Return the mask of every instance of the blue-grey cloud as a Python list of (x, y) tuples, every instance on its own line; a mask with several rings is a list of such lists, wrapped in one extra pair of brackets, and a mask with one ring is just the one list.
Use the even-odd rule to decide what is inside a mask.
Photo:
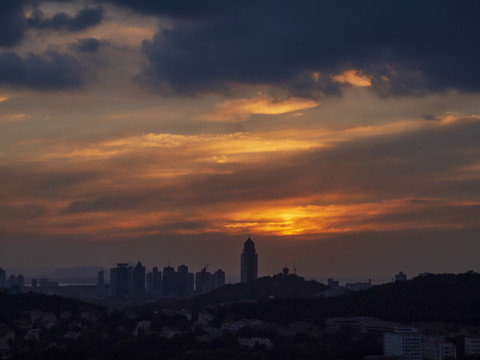
[(23, 39), (25, 30), (25, 22), (23, 10), (23, 7), (26, 1), (22, 0), (2, 0), (0, 3), (0, 47), (10, 47), (16, 45)]
[(63, 30), (73, 32), (78, 32), (97, 25), (100, 24), (103, 19), (104, 14), (104, 10), (101, 6), (96, 8), (87, 8), (79, 11), (75, 16), (71, 16), (65, 13), (59, 13), (50, 18), (46, 18), (41, 10), (38, 9), (34, 11), (31, 17), (27, 19), (27, 25), (31, 28), (42, 29)]
[[(290, 89), (295, 92), (306, 95), (317, 92), (338, 93), (338, 85), (332, 84), (330, 76), (348, 69), (358, 69), (371, 78), (373, 87), (383, 96), (423, 95), (427, 93), (456, 89), (464, 91), (480, 91), (478, 59), (479, 55), (480, 29), (477, 25), (480, 2), (410, 1), (395, 2), (373, 1), (364, 2), (352, 1), (343, 2), (311, 1), (295, 2), (291, 0), (241, 1), (218, 2), (209, 0), (203, 8), (191, 1), (173, 2), (111, 0), (115, 4), (126, 6), (143, 13), (149, 12), (174, 19), (170, 29), (161, 29), (151, 40), (143, 42), (143, 51), (148, 59), (140, 78), (158, 90), (177, 94), (224, 90), (232, 83), (269, 84)], [(320, 80), (307, 77), (315, 71), (320, 72)]]
[(41, 54), (30, 53), (23, 57), (14, 52), (7, 52), (0, 55), (0, 85), (4, 85), (24, 87), (40, 90), (50, 90), (70, 88), (80, 86), (83, 82), (83, 67), (76, 59), (69, 55), (53, 51), (51, 51)]
[(71, 47), (75, 50), (82, 53), (96, 53), (102, 45), (104, 45), (108, 42), (97, 40), (99, 39), (93, 38), (86, 38), (84, 39), (79, 39), (74, 45), (73, 43)]

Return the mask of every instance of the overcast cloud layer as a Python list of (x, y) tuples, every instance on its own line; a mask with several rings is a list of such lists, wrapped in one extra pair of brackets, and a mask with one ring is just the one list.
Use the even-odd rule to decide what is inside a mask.
[(4, 0), (0, 7), (0, 267), (92, 265), (112, 266), (115, 262), (143, 260), (149, 266), (164, 266), (169, 259), (190, 265), (194, 272), (206, 263), (224, 268), (231, 279), (238, 275), (239, 254), (244, 240), (251, 233), (259, 249), (261, 274), (277, 273), (283, 266), (296, 266), (301, 276), (390, 279), (393, 272), (438, 272), (479, 270), (475, 256), (480, 249), (480, 154), (479, 55), (480, 29), (477, 24), (480, 5), (475, 2), (426, 1), (422, 2), (238, 1), (50, 1)]

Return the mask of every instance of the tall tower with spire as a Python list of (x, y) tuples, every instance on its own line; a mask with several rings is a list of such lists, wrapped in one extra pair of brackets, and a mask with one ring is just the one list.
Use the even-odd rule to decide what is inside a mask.
[(254, 243), (249, 236), (247, 240), (245, 241), (243, 251), (241, 255), (241, 282), (245, 283), (249, 282), (258, 278), (258, 255), (256, 252)]

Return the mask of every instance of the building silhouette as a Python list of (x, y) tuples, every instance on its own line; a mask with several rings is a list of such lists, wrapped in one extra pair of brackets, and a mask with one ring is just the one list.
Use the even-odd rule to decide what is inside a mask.
[(127, 263), (118, 263), (116, 268), (114, 269), (115, 271), (115, 287), (114, 296), (119, 297), (123, 297), (127, 295), (129, 291), (129, 267)]
[(166, 266), (168, 267), (164, 267), (163, 273), (162, 284), (162, 296), (167, 298), (176, 296), (176, 275), (177, 275), (174, 268), (170, 266)]
[(192, 295), (194, 290), (194, 274), (188, 272), (188, 266), (184, 265), (177, 266), (177, 280), (176, 278), (177, 293), (179, 297), (187, 297)]
[(200, 295), (208, 293), (211, 289), (211, 273), (207, 271), (206, 267), (204, 267), (201, 271), (196, 273), (195, 278), (195, 282), (196, 288), (195, 286), (196, 293)]
[(147, 274), (146, 272), (146, 278), (145, 282), (146, 294), (150, 296), (151, 295), (153, 295), (153, 274), (152, 272), (148, 272)]
[(133, 293), (134, 297), (139, 298), (144, 298), (145, 296), (145, 268), (140, 261), (139, 261), (133, 270)]
[(154, 267), (152, 271), (152, 288), (153, 296), (156, 297), (160, 297), (162, 293), (162, 272), (158, 270), (158, 267)]
[(250, 236), (244, 243), (243, 253), (241, 255), (241, 282), (245, 283), (249, 282), (258, 278), (258, 255), (255, 249), (255, 245)]
[(225, 273), (223, 270), (219, 269), (211, 276), (211, 290), (214, 290), (221, 287), (225, 285)]

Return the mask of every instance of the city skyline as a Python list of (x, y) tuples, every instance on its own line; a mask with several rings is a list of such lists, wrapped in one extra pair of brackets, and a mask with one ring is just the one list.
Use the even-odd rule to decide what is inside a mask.
[(407, 1), (365, 5), (353, 0), (342, 2), (247, 1), (196, 1), (70, 0), (5, 0), (0, 2), (0, 266), (8, 269), (61, 268), (78, 265), (107, 267), (120, 262), (141, 262), (149, 266), (184, 263), (197, 270), (210, 263), (230, 274), (240, 274), (239, 250), (250, 233), (262, 260), (258, 263), (258, 276), (274, 274), (287, 266), (307, 278), (386, 279), (401, 270), (407, 274), (479, 271), (480, 235), (480, 92), (478, 59), (480, 30), (477, 25), (480, 6), (477, 2)]

